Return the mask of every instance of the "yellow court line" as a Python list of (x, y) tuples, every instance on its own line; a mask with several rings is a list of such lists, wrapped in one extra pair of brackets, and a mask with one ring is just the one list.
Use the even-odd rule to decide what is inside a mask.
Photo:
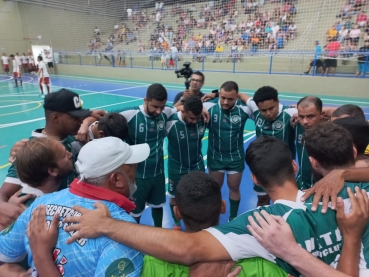
[(42, 106), (42, 103), (40, 102), (36, 103), (38, 104), (36, 107), (29, 109), (16, 112), (4, 114), (0, 114), (0, 116), (5, 116), (15, 114), (22, 113), (37, 109), (38, 108)]
[(2, 169), (11, 165), (11, 163), (6, 163), (8, 164), (5, 164), (1, 166), (0, 165), (0, 169)]

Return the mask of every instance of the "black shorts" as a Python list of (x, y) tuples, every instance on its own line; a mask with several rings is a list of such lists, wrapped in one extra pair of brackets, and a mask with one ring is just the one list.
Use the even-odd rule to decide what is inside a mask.
[[(320, 59), (316, 59), (315, 62), (315, 66), (318, 67), (322, 67), (322, 61)], [(314, 66), (314, 59), (310, 64), (310, 66)]]
[(48, 62), (48, 68), (53, 68), (53, 62)]
[(325, 60), (325, 63), (326, 67), (331, 67), (336, 68), (337, 66), (337, 59), (331, 58), (329, 58)]

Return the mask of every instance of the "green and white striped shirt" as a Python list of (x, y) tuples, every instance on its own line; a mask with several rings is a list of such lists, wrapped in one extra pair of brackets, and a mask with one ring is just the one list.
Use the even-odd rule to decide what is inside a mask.
[(243, 135), (244, 131), (244, 127), (247, 120), (251, 115), (250, 109), (239, 100), (236, 103), (234, 107), (230, 110), (226, 110), (222, 109), (218, 98), (217, 98), (203, 104), (205, 108), (209, 111), (210, 119), (208, 124), (209, 132), (209, 138), (207, 155), (208, 159), (213, 159), (223, 163), (244, 159)]
[(189, 125), (185, 123), (182, 117), (182, 112), (177, 112), (169, 118), (166, 126), (168, 141), (168, 170), (175, 174), (180, 174), (187, 173), (194, 170), (205, 170), (202, 152), (202, 138), (204, 137), (205, 129), (205, 122), (201, 119), (197, 124)]

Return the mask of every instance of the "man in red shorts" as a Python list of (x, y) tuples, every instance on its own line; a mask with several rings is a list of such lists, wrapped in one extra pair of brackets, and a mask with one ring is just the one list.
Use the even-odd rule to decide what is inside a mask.
[(47, 91), (48, 95), (50, 93), (50, 89), (49, 84), (50, 83), (49, 74), (46, 67), (45, 62), (44, 64), (42, 56), (38, 56), (37, 61), (38, 59), (38, 70), (36, 74), (38, 77), (39, 75), (39, 84), (41, 92), (41, 96), (44, 96), (43, 89), (43, 84), (47, 87)]
[(20, 85), (22, 88), (22, 71), (21, 69), (22, 65), (20, 59), (16, 59), (14, 55), (12, 53), (10, 56), (11, 60), (12, 58), (13, 64), (13, 76), (15, 83), (15, 87), (18, 87), (18, 77), (20, 81)]

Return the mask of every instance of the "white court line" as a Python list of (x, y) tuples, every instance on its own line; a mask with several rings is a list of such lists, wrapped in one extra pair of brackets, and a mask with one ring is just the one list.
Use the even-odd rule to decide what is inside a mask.
[[(110, 80), (99, 78), (94, 78), (84, 77), (65, 75), (60, 75), (61, 79), (63, 77), (68, 77), (74, 79), (96, 80), (101, 80), (110, 83), (123, 83), (140, 84), (144, 84), (146, 83), (140, 82), (130, 81)], [(369, 102), (354, 101), (348, 100), (344, 100), (344, 102), (353, 104), (358, 103), (369, 104)], [(321, 100), (337, 102), (343, 102), (343, 100), (339, 100), (328, 98), (321, 98)], [(301, 99), (304, 96), (287, 96), (282, 94), (278, 95), (281, 96), (291, 98)], [(165, 87), (178, 88), (183, 89), (183, 86), (177, 85), (165, 85)], [(204, 91), (211, 91), (214, 89), (201, 89)], [(251, 92), (251, 90), (243, 90), (245, 91), (249, 91)], [(146, 84), (148, 85), (150, 85), (151, 84)], [(255, 94), (254, 93), (250, 93), (253, 94)]]
[[(9, 81), (13, 79), (13, 77), (9, 76), (9, 78), (8, 79), (0, 80), (0, 82), (5, 82)], [(2, 75), (5, 76), (7, 75)]]

